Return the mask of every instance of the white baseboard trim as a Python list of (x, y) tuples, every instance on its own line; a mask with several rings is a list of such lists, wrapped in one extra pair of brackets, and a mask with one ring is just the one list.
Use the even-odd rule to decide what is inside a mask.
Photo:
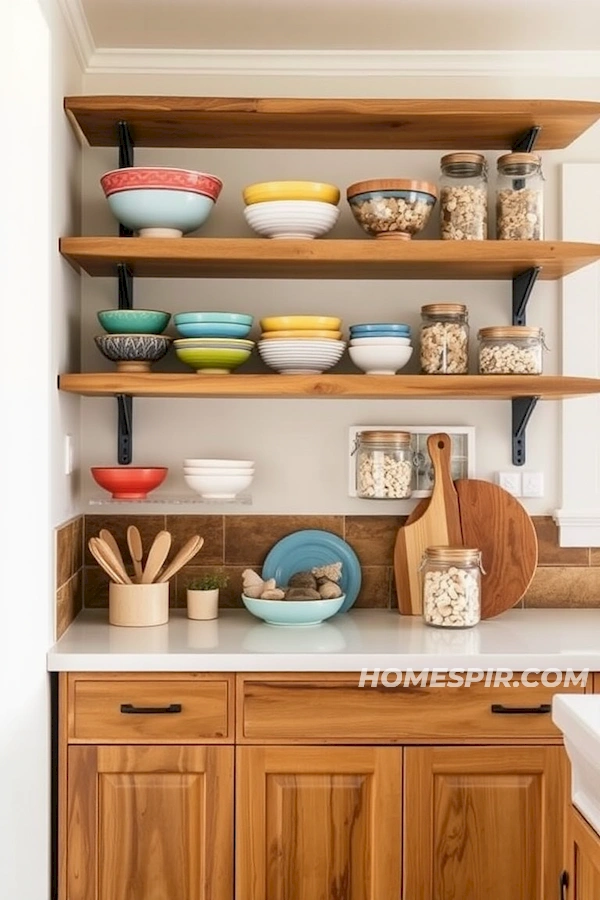
[(559, 546), (564, 547), (600, 547), (600, 510), (568, 510), (563, 509), (555, 511), (553, 518), (559, 529)]

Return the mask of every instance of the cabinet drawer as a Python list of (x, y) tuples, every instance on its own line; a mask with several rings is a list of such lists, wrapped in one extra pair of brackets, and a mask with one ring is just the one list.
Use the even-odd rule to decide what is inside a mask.
[(233, 676), (182, 675), (164, 676), (153, 674), (133, 676), (129, 673), (125, 675), (69, 675), (68, 694), (68, 737), (71, 742), (88, 743), (146, 743), (150, 742), (171, 743), (233, 742)]
[(484, 683), (458, 687), (358, 687), (359, 673), (352, 675), (331, 674), (300, 678), (289, 674), (277, 676), (238, 675), (238, 740), (245, 743), (268, 742), (313, 742), (360, 743), (478, 742), (482, 740), (561, 740), (560, 731), (553, 725), (548, 708), (556, 691), (584, 693), (583, 685), (555, 688), (517, 686), (486, 687)]

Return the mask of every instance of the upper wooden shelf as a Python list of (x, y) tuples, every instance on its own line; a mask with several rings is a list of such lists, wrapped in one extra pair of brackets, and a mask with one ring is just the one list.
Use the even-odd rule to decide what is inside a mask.
[(272, 374), (215, 376), (191, 374), (159, 374), (86, 373), (82, 374), (64, 374), (59, 377), (59, 388), (64, 391), (89, 396), (109, 396), (124, 394), (139, 397), (264, 398), (395, 399), (508, 399), (533, 396), (545, 399), (556, 399), (600, 393), (600, 379), (558, 376), (491, 376), (471, 375), (441, 376), (411, 375), (381, 376), (325, 374), (321, 375), (282, 375)]
[(510, 149), (519, 138), (533, 126), (542, 126), (536, 148), (542, 150), (565, 148), (600, 118), (600, 102), (563, 100), (345, 99), (214, 98), (151, 96), (78, 96), (65, 98), (65, 108), (76, 129), (81, 131), (91, 146), (118, 146), (117, 121), (127, 120), (135, 146), (188, 148), (193, 147), (299, 149)]
[(176, 277), (317, 279), (428, 279), (496, 280), (509, 279), (530, 268), (542, 266), (541, 279), (556, 280), (600, 259), (600, 244), (566, 242), (496, 241), (467, 242), (451, 241), (304, 240), (273, 240), (257, 238), (185, 238), (177, 239), (98, 237), (67, 237), (60, 240), (60, 251), (77, 270), (82, 270), (93, 276), (116, 276), (118, 263), (127, 263), (136, 277)]

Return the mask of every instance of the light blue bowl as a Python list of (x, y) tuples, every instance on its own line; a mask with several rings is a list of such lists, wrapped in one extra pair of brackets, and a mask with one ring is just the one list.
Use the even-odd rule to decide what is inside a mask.
[(251, 315), (226, 312), (216, 312), (188, 312), (175, 314), (173, 318), (176, 325), (194, 323), (231, 323), (244, 325), (251, 327), (255, 318)]
[(301, 627), (314, 626), (335, 615), (341, 609), (346, 596), (327, 600), (308, 600), (304, 601), (270, 600), (253, 599), (242, 594), (242, 600), (247, 610), (253, 615), (271, 625), (282, 626)]
[(411, 334), (411, 328), (408, 324), (390, 323), (373, 323), (371, 324), (359, 324), (350, 326), (350, 331), (352, 334), (376, 332), (382, 331), (395, 332), (406, 334)]
[(160, 189), (137, 189), (116, 192), (108, 196), (107, 200), (112, 213), (121, 224), (143, 236), (157, 236), (152, 233), (158, 228), (164, 233), (158, 236), (169, 236), (176, 237), (196, 230), (207, 220), (214, 205), (214, 200), (202, 194), (177, 190)]
[(195, 323), (176, 323), (177, 330), (183, 337), (196, 338), (206, 337), (223, 338), (245, 338), (249, 333), (251, 329), (250, 325), (231, 323)]
[(129, 309), (113, 309), (100, 311), (96, 314), (100, 323), (108, 334), (161, 334), (167, 326), (171, 317), (167, 312), (155, 310)]

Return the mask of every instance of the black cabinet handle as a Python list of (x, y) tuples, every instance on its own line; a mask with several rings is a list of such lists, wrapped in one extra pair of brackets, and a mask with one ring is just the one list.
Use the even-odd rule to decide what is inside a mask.
[(538, 715), (549, 714), (551, 711), (551, 704), (541, 704), (536, 707), (508, 707), (501, 704), (491, 704), (491, 711), (493, 714), (508, 715)]
[(560, 900), (567, 900), (567, 889), (569, 885), (569, 876), (567, 871), (562, 871), (560, 878)]
[(174, 714), (181, 713), (182, 709), (182, 705), (178, 703), (173, 703), (166, 707), (137, 707), (131, 704), (121, 704), (120, 711), (124, 714), (138, 714), (143, 715), (166, 714)]

